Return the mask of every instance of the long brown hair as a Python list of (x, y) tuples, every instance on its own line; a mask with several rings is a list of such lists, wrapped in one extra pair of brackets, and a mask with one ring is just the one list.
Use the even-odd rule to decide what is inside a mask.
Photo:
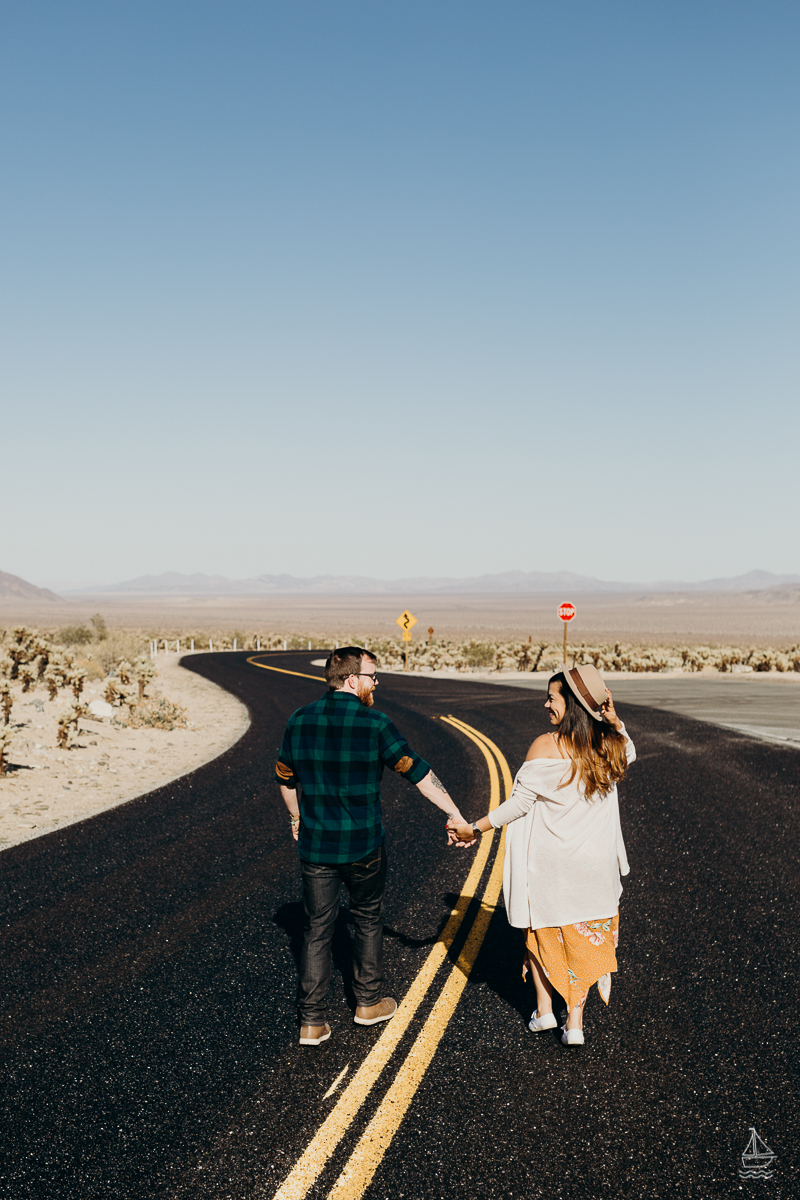
[(626, 738), (609, 723), (593, 719), (576, 698), (567, 684), (563, 673), (559, 672), (550, 678), (549, 685), (558, 684), (566, 703), (566, 710), (557, 730), (559, 744), (563, 746), (571, 761), (571, 772), (560, 786), (567, 786), (577, 776), (588, 801), (597, 795), (605, 795), (624, 778), (627, 769)]

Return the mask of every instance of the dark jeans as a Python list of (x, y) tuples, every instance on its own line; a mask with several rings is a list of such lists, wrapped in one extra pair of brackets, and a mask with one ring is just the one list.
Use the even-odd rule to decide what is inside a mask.
[(298, 1008), (301, 1024), (322, 1025), (326, 1019), (326, 1000), (331, 974), (331, 946), (335, 923), (339, 909), (342, 883), (346, 883), (350, 896), (350, 911), (355, 927), (353, 946), (354, 970), (354, 990), (357, 1004), (365, 1006), (376, 1004), (382, 998), (383, 970), (383, 900), (387, 867), (385, 847), (381, 845), (359, 862), (339, 864), (318, 864), (301, 861), (304, 909), (304, 938), (299, 967)]

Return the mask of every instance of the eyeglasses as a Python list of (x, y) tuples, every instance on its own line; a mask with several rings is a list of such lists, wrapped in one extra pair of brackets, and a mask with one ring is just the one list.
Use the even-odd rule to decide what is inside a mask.
[(370, 673), (361, 672), (357, 673), (352, 673), (358, 676), (362, 676), (372, 680), (375, 683), (377, 683), (378, 679), (377, 673)]

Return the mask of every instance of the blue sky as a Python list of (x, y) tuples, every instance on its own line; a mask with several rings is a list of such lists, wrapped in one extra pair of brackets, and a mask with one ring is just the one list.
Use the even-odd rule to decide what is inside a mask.
[(113, 581), (147, 572), (445, 574), (568, 569), (614, 579), (705, 578), (753, 569), (798, 573), (798, 163), (800, 8), (794, 3), (467, 0), (88, 3), (23, 1), (4, 4), (0, 24), (3, 461), (5, 509), (0, 567), (35, 581)]

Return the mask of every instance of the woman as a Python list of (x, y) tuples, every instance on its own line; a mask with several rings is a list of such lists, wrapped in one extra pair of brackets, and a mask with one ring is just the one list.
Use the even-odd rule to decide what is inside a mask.
[(468, 842), (493, 828), (508, 824), (504, 869), (504, 894), (509, 923), (526, 929), (526, 965), (531, 971), (537, 992), (537, 1007), (528, 1026), (534, 1032), (557, 1027), (551, 1000), (555, 989), (567, 1002), (567, 1019), (561, 1034), (565, 1045), (583, 1045), (583, 1012), (590, 986), (595, 982), (607, 1005), (610, 992), (610, 973), (615, 971), (620, 877), (629, 871), (619, 820), (617, 785), (635, 757), (634, 747), (615, 711), (611, 694), (595, 667), (584, 665), (557, 673), (551, 678), (545, 703), (553, 730), (534, 739), (507, 802), (473, 824), (449, 823), (459, 841)]

